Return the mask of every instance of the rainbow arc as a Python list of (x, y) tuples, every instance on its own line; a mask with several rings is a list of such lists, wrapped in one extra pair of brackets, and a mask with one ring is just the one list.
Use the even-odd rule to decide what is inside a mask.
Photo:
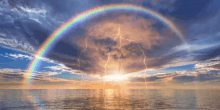
[[(142, 13), (148, 15), (149, 15), (163, 23), (167, 26), (174, 32), (175, 32), (178, 37), (185, 43), (187, 42), (184, 39), (183, 35), (180, 30), (176, 27), (174, 23), (159, 13), (144, 7), (134, 5), (126, 4), (111, 4), (113, 5), (108, 5), (96, 7), (92, 9), (85, 11), (73, 17), (57, 29), (45, 40), (36, 53), (36, 56), (43, 57), (47, 56), (46, 55), (50, 50), (53, 45), (61, 38), (72, 29), (81, 23), (85, 21), (95, 17), (103, 14), (104, 13), (109, 13), (119, 11), (125, 11)], [(34, 73), (38, 68), (41, 60), (39, 58), (35, 57), (31, 62), (28, 67), (27, 78), (27, 84), (31, 84), (30, 83), (34, 75)]]

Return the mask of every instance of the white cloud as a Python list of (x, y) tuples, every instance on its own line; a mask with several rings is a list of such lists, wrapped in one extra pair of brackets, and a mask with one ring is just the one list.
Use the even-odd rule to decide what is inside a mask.
[(6, 57), (12, 59), (17, 60), (18, 59), (23, 60), (21, 59), (32, 60), (33, 58), (33, 57), (28, 55), (22, 54), (6, 53), (3, 55), (4, 54), (0, 54), (0, 56)]
[(13, 38), (0, 38), (0, 45), (2, 45), (8, 47), (19, 49), (30, 52), (34, 52), (35, 50), (35, 48), (33, 46), (26, 42), (17, 41), (17, 39)]
[(28, 55), (20, 54), (14, 54), (10, 53), (10, 54), (7, 55), (9, 56), (16, 59), (25, 59), (32, 60), (34, 58)]
[(217, 58), (210, 59), (210, 60), (198, 63), (195, 65), (195, 68), (199, 69), (210, 70), (220, 70), (220, 57), (215, 57)]
[[(18, 69), (6, 68), (2, 68), (4, 69), (0, 69), (0, 73), (2, 74), (7, 73), (20, 74), (27, 74), (27, 70)], [(49, 76), (53, 75), (60, 74), (60, 72), (54, 72), (48, 71), (46, 72), (34, 72), (36, 73), (32, 74), (32, 77), (39, 76), (40, 75), (45, 76)]]
[(50, 63), (54, 63), (57, 64), (59, 63), (55, 61), (47, 58), (38, 56), (39, 55), (34, 55), (34, 57), (46, 62)]
[(168, 73), (166, 73), (157, 73), (157, 75), (164, 75)]
[(204, 45), (200, 45), (196, 44), (198, 45), (194, 44), (185, 44), (177, 46), (171, 49), (173, 50), (171, 50), (172, 52), (175, 51), (173, 52), (178, 51), (184, 51), (182, 50), (190, 51), (190, 52), (204, 49), (213, 47), (214, 46), (220, 45), (220, 43), (216, 43), (218, 44), (208, 44), (206, 45), (202, 44)]
[(60, 72), (53, 72), (50, 71), (46, 72), (37, 72), (38, 75), (49, 76), (60, 74), (62, 73)]
[(64, 71), (68, 69), (70, 69), (64, 65), (61, 64), (57, 66), (52, 66), (44, 67), (50, 69), (54, 71)]
[(29, 18), (32, 20), (41, 24), (43, 23), (39, 21), (41, 20), (34, 18)]
[(0, 36), (6, 37), (7, 36), (3, 33), (0, 33)]
[[(42, 57), (35, 55), (30, 55), (24, 54), (18, 53), (20, 54), (14, 53), (6, 53), (4, 54), (0, 54), (0, 56), (1, 56), (12, 59), (16, 60), (20, 59), (19, 60), (27, 59), (25, 60), (31, 60), (35, 57), (43, 61), (48, 63), (59, 64), (59, 63), (53, 60), (47, 59), (49, 58)], [(64, 66), (63, 67), (64, 69)]]
[(27, 7), (17, 6), (23, 11), (29, 13), (29, 15), (35, 14), (36, 16), (36, 14), (41, 16), (44, 17), (46, 16), (47, 11), (41, 7), (42, 8), (31, 8)]
[(3, 73), (24, 73), (26, 71), (24, 70), (18, 69), (4, 68), (2, 69), (0, 69), (0, 72)]
[(49, 66), (44, 68), (47, 68), (53, 71), (59, 71), (66, 72), (64, 71), (69, 72), (73, 74), (77, 74), (80, 72), (78, 70), (74, 70), (65, 66), (66, 65), (60, 64), (56, 66)]

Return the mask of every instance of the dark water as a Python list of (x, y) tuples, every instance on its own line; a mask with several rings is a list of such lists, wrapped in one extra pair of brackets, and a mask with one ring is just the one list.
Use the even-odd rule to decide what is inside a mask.
[(75, 110), (82, 109), (82, 110), (87, 109), (87, 110), (94, 109), (136, 109), (140, 110), (145, 109), (166, 109), (173, 110), (190, 109), (194, 110), (195, 109), (199, 109), (197, 110), (204, 109), (204, 110), (211, 109), (216, 110), (220, 109), (220, 90), (112, 90), (107, 90), (0, 90), (0, 109), (7, 110), (15, 110), (19, 109), (21, 110), (26, 109), (30, 110), (35, 109), (71, 109)]

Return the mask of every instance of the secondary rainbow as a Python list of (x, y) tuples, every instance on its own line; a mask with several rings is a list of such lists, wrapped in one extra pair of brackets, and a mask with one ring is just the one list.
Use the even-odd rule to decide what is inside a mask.
[[(48, 53), (50, 49), (55, 43), (57, 41), (67, 33), (71, 29), (75, 27), (80, 23), (84, 22), (84, 21), (99, 15), (106, 13), (118, 11), (123, 11), (136, 12), (145, 14), (150, 15), (161, 22), (162, 22), (166, 25), (171, 28), (184, 43), (186, 43), (186, 42), (183, 37), (183, 35), (180, 30), (176, 27), (174, 23), (157, 12), (154, 11), (143, 7), (134, 5), (126, 4), (114, 4), (110, 5), (107, 5), (96, 7), (92, 9), (85, 11), (73, 17), (57, 29), (45, 40), (38, 50), (36, 54), (36, 56), (43, 57)], [(27, 83), (29, 84), (30, 82), (33, 77), (34, 73), (38, 68), (39, 67), (40, 59), (36, 57), (31, 61), (31, 62), (29, 65), (27, 75)]]

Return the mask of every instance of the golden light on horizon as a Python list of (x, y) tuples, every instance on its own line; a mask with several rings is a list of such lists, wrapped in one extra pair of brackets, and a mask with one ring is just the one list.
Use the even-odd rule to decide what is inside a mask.
[(125, 75), (120, 72), (114, 71), (113, 74), (104, 76), (103, 79), (106, 81), (121, 82), (124, 81), (128, 79), (128, 75)]

